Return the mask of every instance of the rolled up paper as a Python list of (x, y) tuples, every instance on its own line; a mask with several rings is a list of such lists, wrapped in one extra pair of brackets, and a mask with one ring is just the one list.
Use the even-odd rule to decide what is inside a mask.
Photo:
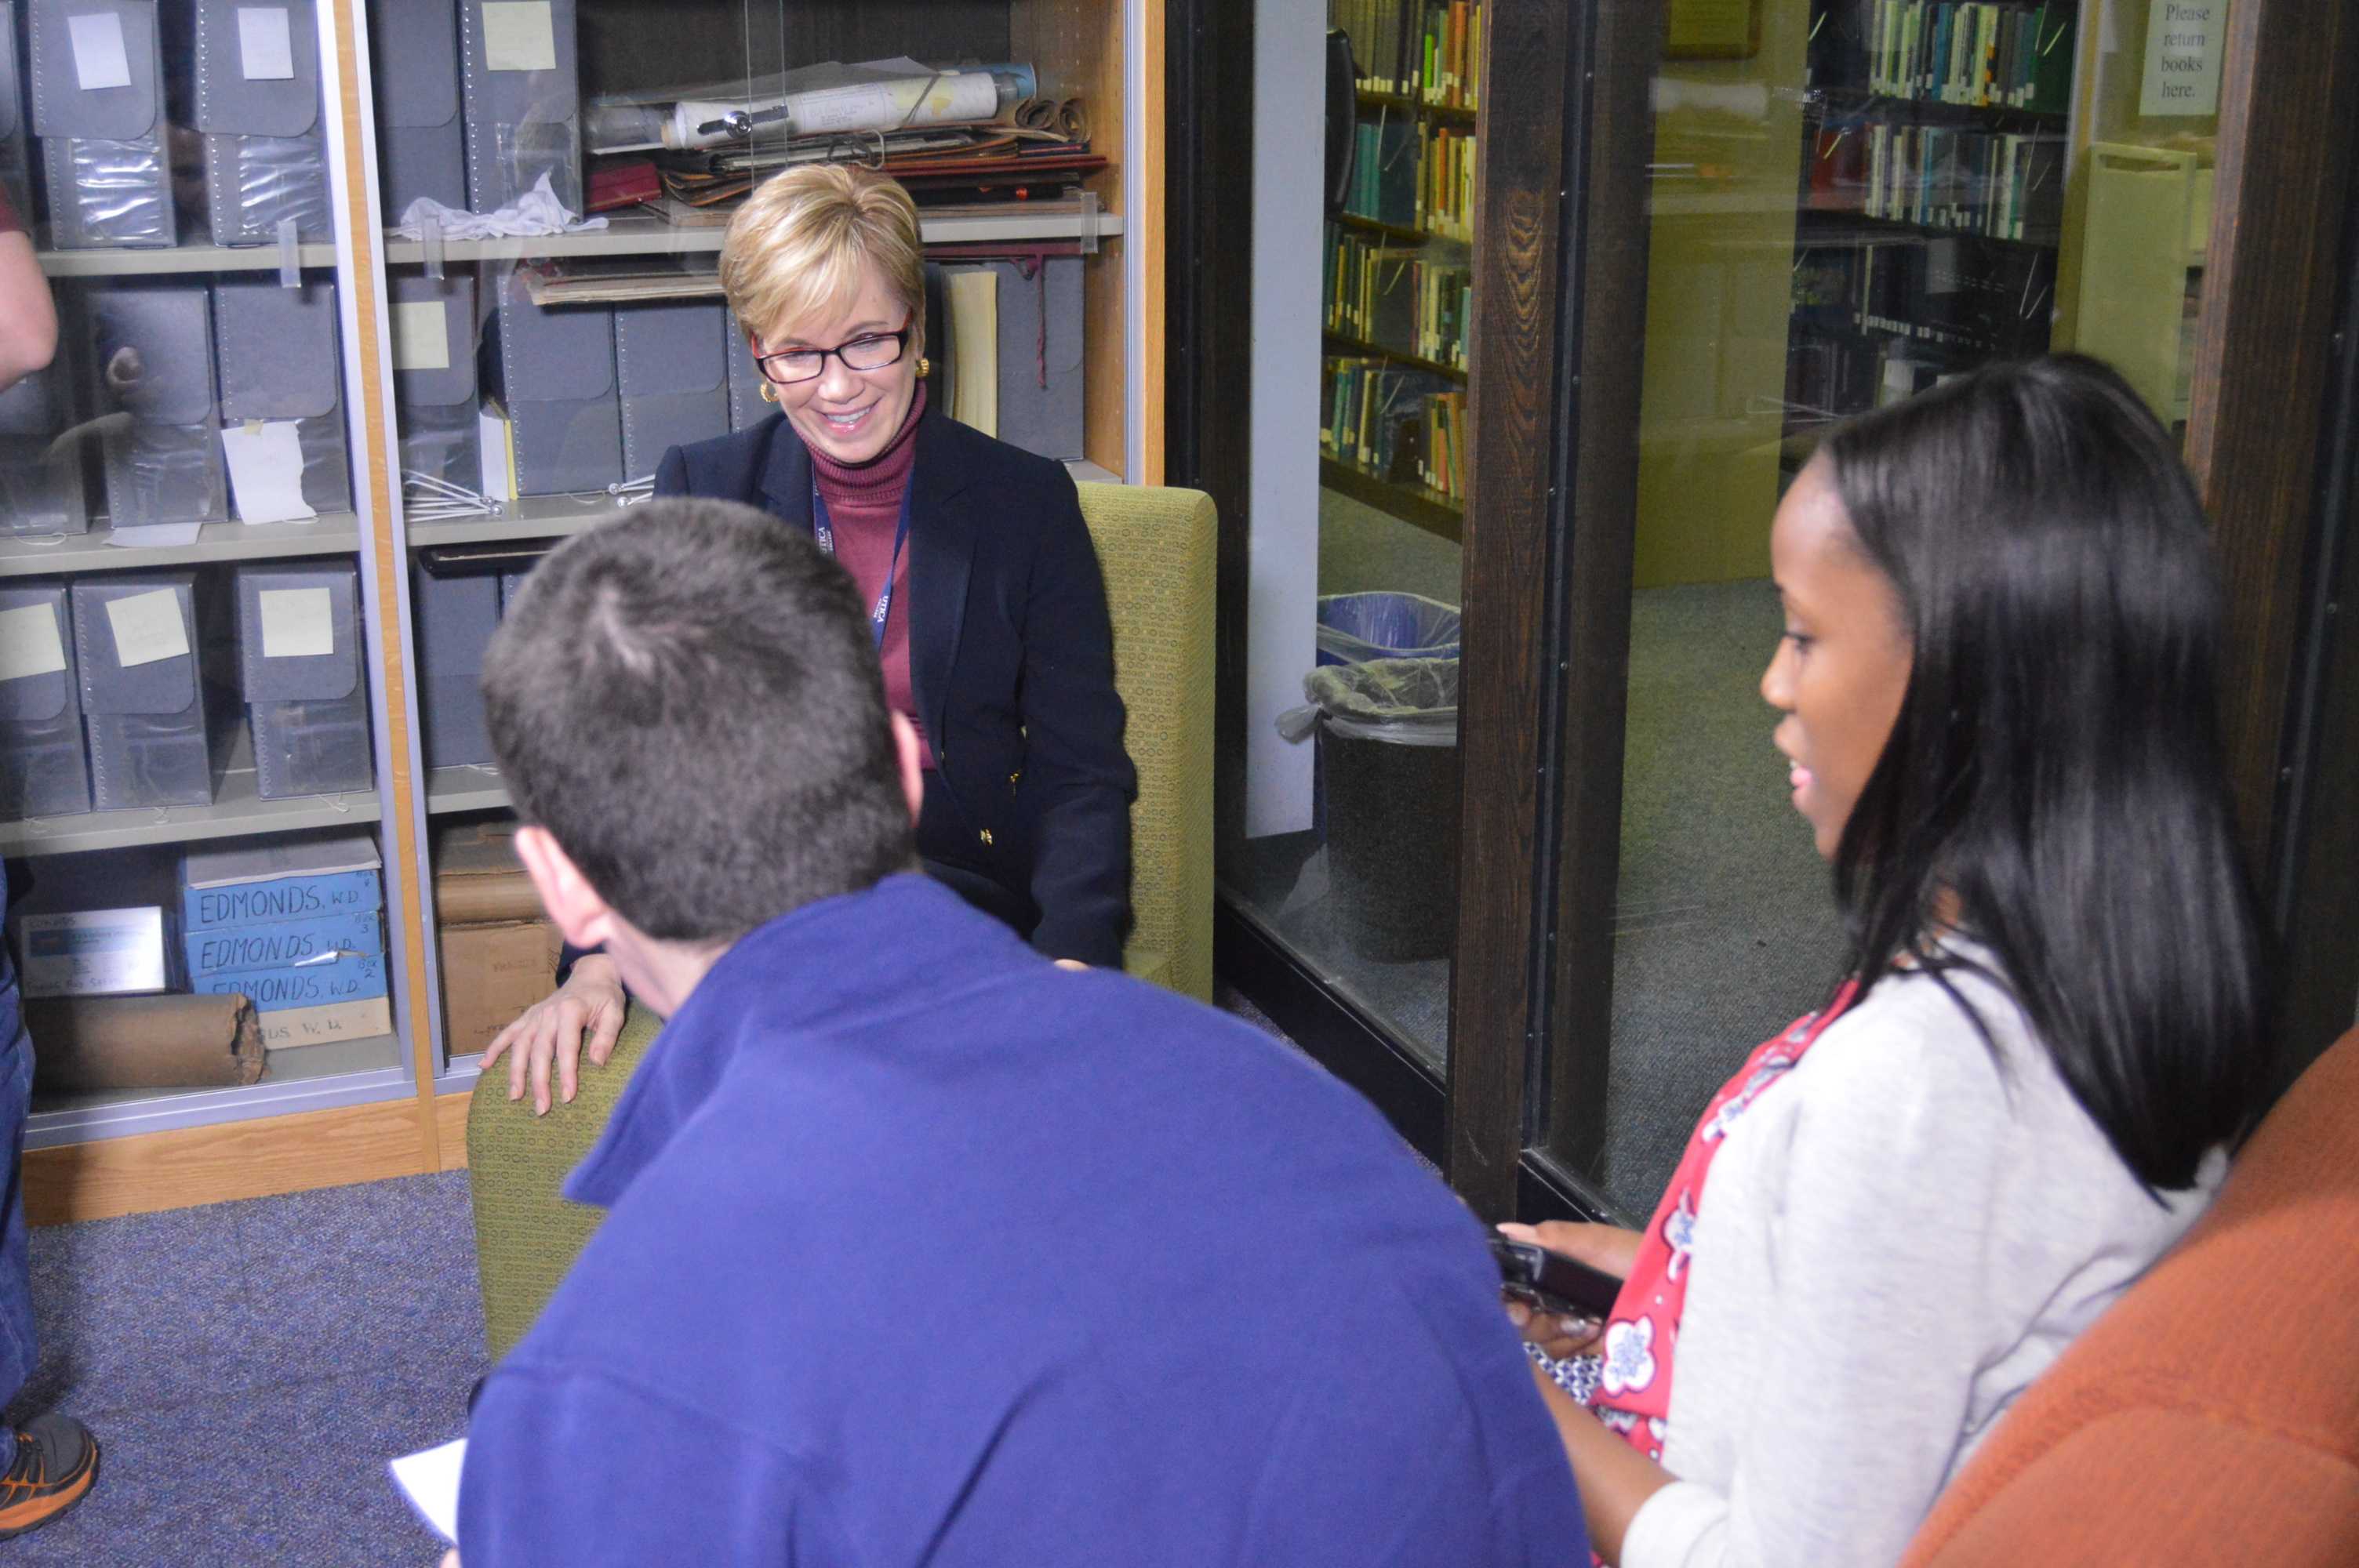
[(257, 1082), (266, 1060), (257, 1017), (245, 996), (230, 995), (27, 1000), (22, 1009), (35, 1054), (35, 1087), (47, 1092), (78, 1092), (153, 1088), (235, 1087)]

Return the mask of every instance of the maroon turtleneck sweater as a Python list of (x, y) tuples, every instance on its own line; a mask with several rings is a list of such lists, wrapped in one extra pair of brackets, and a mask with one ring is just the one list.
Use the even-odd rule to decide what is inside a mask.
[[(840, 464), (810, 447), (815, 481), (827, 506), (839, 562), (853, 575), (865, 606), (872, 610), (882, 590), (915, 458), (915, 432), (927, 405), (926, 386), (919, 383), (900, 430), (876, 457), (858, 465)], [(930, 743), (914, 697), (910, 655), (908, 587), (911, 557), (918, 545), (914, 536), (904, 545), (893, 580), (893, 598), (880, 655), (887, 706), (908, 718), (919, 735), (923, 768), (935, 766)]]

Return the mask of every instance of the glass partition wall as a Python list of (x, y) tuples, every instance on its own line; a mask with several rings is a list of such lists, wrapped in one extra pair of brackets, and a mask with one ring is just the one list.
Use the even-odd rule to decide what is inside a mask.
[[(2206, 488), (2224, 460), (2318, 427), (2315, 389), (2277, 432), (2245, 428), (2205, 397), (2257, 351), (2205, 336), (2239, 124), (2257, 92), (2238, 81), (2230, 9), (2104, 0), (1960, 5), (1875, 0), (1547, 5), (1499, 0), (1468, 11), (1478, 90), (1469, 244), (1425, 209), (1363, 215), (1452, 127), (1428, 83), (1401, 99), (1355, 32), (1369, 7), (1338, 7), (1352, 51), (1346, 114), (1312, 25), (1265, 5), (1249, 36), (1208, 39), (1174, 11), (1197, 124), (1177, 127), (1174, 204), (1204, 241), (1174, 265), (1174, 476), (1212, 488), (1224, 508), (1222, 971), (1242, 992), (1388, 1112), (1481, 1211), (1644, 1216), (1703, 1104), (1753, 1045), (1826, 996), (1846, 957), (1826, 869), (1792, 809), (1759, 681), (1782, 630), (1766, 547), (1771, 514), (1828, 428), (1986, 362), (2069, 347), (2110, 360), (2188, 441)], [(2207, 490), (2231, 552), (2309, 527), (2306, 497), (2239, 502)], [(1409, 12), (1407, 60), (1431, 61), (1464, 7), (1375, 5), (1377, 28)], [(1462, 384), (1464, 475), (1454, 494), (1430, 482), (1431, 443)], [(1464, 359), (1433, 348), (1426, 311), (1462, 264)], [(1405, 746), (1430, 703), (1451, 707), (1454, 772)], [(1382, 951), (1375, 920), (1450, 913), (1417, 952)], [(1352, 622), (1366, 594), (1399, 601), (1390, 645)], [(1359, 789), (1379, 736), (1396, 742), (1374, 804)], [(2258, 623), (2291, 611), (2283, 594), (2240, 605)], [(1450, 892), (1431, 898), (1435, 849), (1454, 856)], [(1390, 315), (1394, 276), (1413, 281), (1417, 311)], [(1408, 684), (1419, 662), (1451, 667), (1455, 684)]]

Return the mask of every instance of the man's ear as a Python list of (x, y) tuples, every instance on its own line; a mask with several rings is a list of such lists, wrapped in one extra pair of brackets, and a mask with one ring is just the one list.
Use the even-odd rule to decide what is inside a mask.
[(587, 949), (603, 946), (613, 933), (614, 914), (547, 828), (530, 824), (518, 827), (514, 840), (515, 849), (548, 914), (569, 944)]
[(905, 798), (913, 822), (920, 816), (924, 792), (921, 743), (914, 727), (905, 715), (897, 710), (888, 713), (896, 745), (897, 768)]

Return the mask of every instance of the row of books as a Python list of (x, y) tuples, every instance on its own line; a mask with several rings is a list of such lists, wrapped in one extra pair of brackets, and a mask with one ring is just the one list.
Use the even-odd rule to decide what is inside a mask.
[(1412, 97), (1429, 104), (1473, 109), (1480, 104), (1483, 9), (1480, 0), (1330, 0), (1330, 25), (1343, 28), (1351, 39), (1359, 85), (1363, 91)]
[(1469, 362), (1473, 290), (1472, 268), (1432, 259), (1423, 249), (1387, 244), (1330, 223), (1326, 234), (1325, 330), (1376, 346), (1463, 369)]
[(1420, 123), (1382, 111), (1359, 121), (1351, 189), (1345, 193), (1344, 211), (1351, 215), (1400, 228), (1414, 228), (1442, 238), (1472, 240), (1477, 140), (1471, 129)]
[(1466, 492), (1465, 392), (1434, 374), (1376, 358), (1329, 355), (1322, 362), (1322, 388), (1328, 411), (1320, 439), (1323, 454), (1393, 483), (1420, 485), (1451, 499), (1462, 499)]
[(1794, 332), (1897, 340), (1922, 346), (1930, 354), (1966, 352), (1978, 356), (2024, 357), (2046, 351), (2054, 300), (2055, 256), (2049, 251), (1968, 245), (1946, 239), (1922, 243), (1805, 245), (1792, 271)]
[(2061, 135), (1984, 132), (1855, 119), (1829, 121), (1815, 133), (1807, 205), (1814, 211), (1853, 211), (1874, 218), (2048, 244), (2060, 241), (2069, 149)]
[[(2069, 107), (2075, 17), (2073, 4), (1940, 3), (1937, 0), (1870, 0), (1864, 38), (1865, 88), (1880, 94), (1957, 105), (2061, 113)], [(1838, 69), (1831, 85), (1845, 74)]]

